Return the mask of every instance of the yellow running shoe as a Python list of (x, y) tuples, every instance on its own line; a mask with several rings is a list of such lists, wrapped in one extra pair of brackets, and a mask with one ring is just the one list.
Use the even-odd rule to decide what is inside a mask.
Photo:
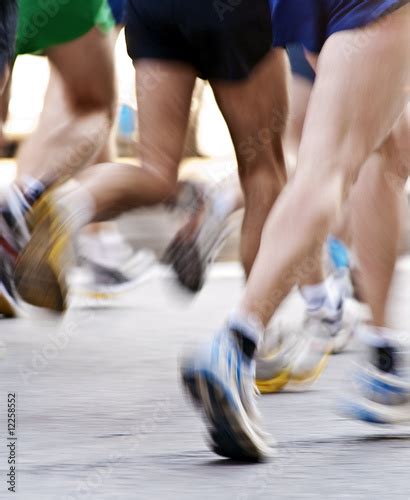
[(256, 384), (261, 393), (265, 394), (278, 392), (290, 384), (311, 384), (321, 375), (326, 367), (332, 348), (331, 338), (327, 336), (327, 329), (325, 324), (326, 332), (324, 332), (321, 320), (317, 318), (311, 317), (305, 320), (300, 331), (290, 332), (284, 339), (279, 349), (272, 351), (263, 350), (256, 363)]
[(68, 269), (74, 261), (74, 254), (72, 246), (72, 240), (68, 225), (64, 219), (63, 215), (53, 199), (53, 192), (44, 195), (34, 206), (28, 218), (28, 222), (32, 232), (30, 240), (18, 258), (15, 270), (15, 281), (17, 290), (22, 299), (32, 305), (60, 312), (66, 310), (68, 289), (66, 275)]

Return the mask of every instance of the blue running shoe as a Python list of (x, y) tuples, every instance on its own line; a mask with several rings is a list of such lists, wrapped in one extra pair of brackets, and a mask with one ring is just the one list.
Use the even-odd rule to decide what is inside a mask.
[(410, 381), (406, 372), (403, 368), (403, 353), (396, 348), (390, 346), (372, 347), (372, 361), (366, 365), (360, 366), (355, 378), (355, 384), (359, 397), (346, 403), (344, 413), (355, 419), (375, 424), (401, 424), (410, 423)]
[(271, 456), (272, 451), (267, 441), (267, 434), (260, 429), (260, 417), (255, 404), (256, 395), (255, 378), (255, 366), (253, 361), (243, 354), (235, 337), (231, 332), (227, 331), (217, 335), (211, 344), (202, 349), (198, 355), (184, 359), (181, 368), (182, 380), (183, 384), (196, 407), (202, 410), (208, 427), (211, 447), (214, 452), (221, 456), (240, 461), (256, 462), (261, 461)]

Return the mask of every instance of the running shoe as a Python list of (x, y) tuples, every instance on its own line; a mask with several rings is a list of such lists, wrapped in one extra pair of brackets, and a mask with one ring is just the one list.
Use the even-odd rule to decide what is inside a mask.
[(215, 201), (218, 195), (217, 193), (207, 193), (203, 195), (202, 202), (186, 224), (176, 235), (166, 250), (163, 260), (171, 265), (180, 284), (189, 291), (195, 293), (201, 290), (205, 282), (208, 269), (226, 240), (233, 230), (233, 226), (227, 222), (226, 218), (219, 215), (215, 210)]
[(345, 350), (353, 336), (353, 332), (358, 322), (358, 317), (347, 309), (348, 297), (344, 272), (337, 272), (331, 274), (326, 281), (328, 289), (328, 294), (325, 301), (317, 307), (311, 307), (306, 301), (306, 308), (304, 329), (308, 329), (316, 332), (316, 336), (329, 341), (330, 354), (338, 354)]
[(7, 190), (5, 200), (0, 206), (0, 246), (3, 250), (5, 255), (11, 262), (16, 260), (21, 248), (25, 246), (30, 238), (30, 231), (26, 217), (30, 210), (30, 207), (24, 195), (17, 186), (13, 185)]
[(254, 383), (255, 366), (253, 362), (243, 354), (233, 333), (226, 331), (217, 335), (211, 344), (202, 349), (197, 355), (184, 359), (181, 368), (182, 380), (183, 384), (195, 406), (201, 410), (206, 421), (209, 433), (211, 449), (220, 456), (242, 461), (261, 461), (271, 456), (271, 449), (267, 441), (267, 435), (260, 428), (260, 417), (256, 407), (256, 389)]
[[(302, 332), (289, 332), (289, 337), (278, 351), (270, 352), (263, 352), (258, 356), (256, 364), (256, 385), (262, 394), (274, 393), (279, 391), (289, 384), (310, 384), (317, 380), (323, 372), (326, 366), (330, 352), (329, 339), (325, 339), (313, 332), (305, 330)], [(316, 327), (322, 325), (316, 322)]]
[(66, 310), (68, 289), (66, 275), (68, 269), (74, 261), (74, 254), (72, 246), (73, 239), (67, 222), (53, 200), (53, 191), (48, 194), (43, 195), (33, 207), (27, 218), (28, 223), (32, 230), (31, 237), (28, 243), (20, 253), (17, 261), (14, 275), (17, 290), (22, 299), (32, 305), (60, 312)]
[[(141, 281), (145, 275), (154, 265), (157, 261), (154, 253), (149, 251), (139, 250), (129, 259), (116, 266), (112, 265), (105, 265), (96, 261), (92, 258), (87, 259), (81, 256), (81, 268), (82, 274), (81, 292), (93, 298), (104, 300), (109, 299), (127, 292), (135, 288)], [(84, 276), (88, 277), (84, 282)]]
[(18, 296), (15, 288), (13, 276), (14, 274), (14, 267), (21, 248), (26, 244), (30, 237), (30, 231), (26, 219), (26, 215), (30, 208), (24, 196), (17, 186), (12, 185), (6, 193), (6, 198), (0, 207), (0, 311), (0, 315), (7, 317), (15, 317), (20, 309)]
[[(286, 331), (276, 332), (275, 336), (281, 339), (280, 345), (276, 342), (270, 348), (269, 332), (266, 340), (258, 355), (256, 366), (256, 384), (261, 393), (272, 393), (280, 391), (289, 384), (310, 384), (314, 382), (320, 377), (327, 365), (329, 355), (343, 351), (353, 336), (354, 324), (343, 318), (343, 309), (342, 305), (337, 311), (329, 309), (325, 304), (316, 310), (306, 311), (304, 320), (301, 327), (291, 328)], [(281, 329), (285, 330), (282, 324)]]
[(384, 347), (380, 348), (372, 348), (373, 359), (358, 368), (355, 378), (356, 395), (344, 404), (343, 411), (344, 415), (357, 420), (375, 424), (399, 424), (410, 423), (410, 382), (408, 366), (404, 366), (404, 355), (396, 347)]

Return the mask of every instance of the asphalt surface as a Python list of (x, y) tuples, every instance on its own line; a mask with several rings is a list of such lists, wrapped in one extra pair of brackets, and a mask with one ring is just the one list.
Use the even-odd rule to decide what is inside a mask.
[[(335, 411), (340, 397), (348, 390), (356, 349), (354, 344), (348, 353), (334, 357), (322, 378), (309, 391), (288, 391), (259, 399), (268, 431), (277, 439), (276, 455), (269, 463), (255, 465), (239, 464), (213, 456), (206, 446), (203, 423), (184, 398), (178, 379), (178, 358), (184, 347), (209, 337), (239, 297), (242, 280), (235, 267), (220, 266), (195, 301), (174, 292), (169, 280), (154, 272), (134, 290), (108, 303), (92, 300), (78, 294), (73, 306), (64, 318), (42, 316), (0, 321), (0, 339), (3, 344), (0, 374), (0, 499), (17, 498), (26, 500), (133, 499), (189, 500), (194, 499), (338, 499), (409, 498), (410, 428), (380, 428), (345, 420)], [(17, 494), (7, 492), (7, 395), (17, 393)], [(297, 317), (302, 313), (294, 300), (283, 313), (284, 317)]]

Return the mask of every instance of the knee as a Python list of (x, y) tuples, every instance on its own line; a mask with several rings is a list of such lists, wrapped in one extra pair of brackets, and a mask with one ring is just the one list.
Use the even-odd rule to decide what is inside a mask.
[(379, 173), (379, 178), (389, 186), (399, 189), (403, 189), (410, 172), (410, 144), (408, 139), (410, 136), (410, 104), (406, 109), (398, 120), (387, 138), (376, 153), (383, 158), (383, 170)]
[(388, 155), (396, 160), (389, 163), (393, 164), (397, 163), (398, 172), (397, 173), (399, 176), (407, 178), (410, 170), (410, 143), (409, 139), (410, 135), (410, 103), (396, 123), (385, 145), (384, 150)]
[(69, 102), (72, 109), (75, 114), (82, 115), (100, 113), (111, 125), (114, 121), (117, 102), (117, 95), (114, 81), (105, 82), (101, 81), (100, 82), (93, 84), (78, 86), (74, 86), (68, 90)]
[(255, 185), (265, 185), (268, 190), (272, 185), (277, 189), (282, 189), (286, 182), (287, 178), (285, 161), (281, 134), (265, 130), (260, 133), (258, 140), (249, 149), (242, 151), (247, 154), (238, 156), (238, 170), (242, 185), (245, 191), (248, 189), (253, 189)]
[(240, 179), (245, 199), (247, 205), (254, 202), (258, 205), (271, 205), (273, 200), (279, 195), (286, 183), (286, 171), (276, 164), (269, 155), (265, 161), (257, 162), (251, 166), (247, 166), (244, 168), (239, 168)]
[(319, 224), (326, 226), (332, 222), (338, 215), (347, 197), (346, 179), (339, 173), (318, 173), (318, 175), (307, 178), (296, 174), (294, 182), (289, 188), (289, 193), (297, 207), (297, 211), (303, 216), (311, 218)]

